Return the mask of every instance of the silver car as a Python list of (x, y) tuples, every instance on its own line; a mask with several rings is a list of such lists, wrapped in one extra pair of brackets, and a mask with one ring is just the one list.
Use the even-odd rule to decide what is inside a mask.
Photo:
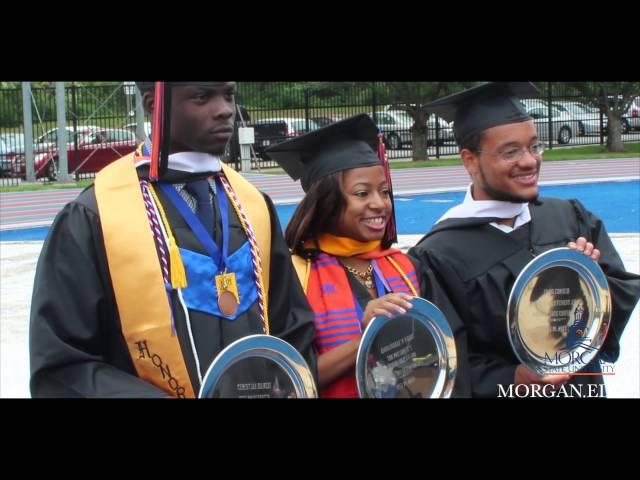
[[(145, 135), (150, 137), (151, 135), (151, 122), (145, 120), (144, 125), (144, 129)], [(122, 128), (132, 131), (134, 133), (136, 133), (137, 129), (137, 123), (129, 123), (125, 125)]]
[(398, 149), (412, 144), (412, 135), (411, 128), (414, 123), (413, 118), (404, 111), (394, 110), (392, 111), (380, 111), (376, 112), (375, 117), (370, 111), (369, 115), (380, 130), (384, 135), (387, 147), (392, 150)]
[[(412, 134), (411, 129), (415, 122), (409, 113), (403, 110), (388, 109), (381, 112), (376, 112), (376, 119), (374, 119), (378, 127), (384, 133), (388, 148), (393, 149), (401, 148), (412, 144)], [(427, 121), (427, 145), (432, 145), (436, 143), (436, 134), (440, 144), (450, 141), (454, 141), (453, 129), (445, 120), (432, 114)], [(438, 123), (438, 131), (436, 132), (436, 118)]]
[(568, 144), (574, 136), (578, 134), (580, 130), (578, 121), (574, 119), (566, 113), (561, 111), (554, 107), (549, 108), (540, 106), (540, 107), (527, 108), (528, 113), (534, 120), (539, 138), (544, 141), (549, 140), (549, 125), (551, 125), (551, 138), (561, 144)]
[(640, 130), (640, 97), (636, 97), (633, 102), (625, 113), (622, 119), (623, 125), (622, 124), (623, 132), (621, 132), (625, 134), (632, 130)]
[[(446, 142), (455, 142), (455, 137), (453, 131), (452, 124), (439, 117), (432, 113), (427, 121), (427, 126), (428, 130), (427, 137), (427, 145), (436, 145), (436, 135), (438, 138), (438, 143), (443, 144)], [(437, 122), (437, 128), (436, 125), (436, 120)]]
[[(600, 135), (600, 112), (598, 108), (588, 106), (578, 102), (572, 101), (558, 101), (553, 104), (558, 110), (566, 113), (578, 122), (579, 130), (579, 135)], [(606, 127), (607, 123), (607, 117), (603, 115), (603, 127)]]

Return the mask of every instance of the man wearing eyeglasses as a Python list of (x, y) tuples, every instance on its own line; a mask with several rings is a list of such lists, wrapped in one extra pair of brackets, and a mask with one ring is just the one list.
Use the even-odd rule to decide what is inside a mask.
[(538, 376), (519, 362), (511, 347), (506, 326), (506, 310), (511, 289), (517, 277), (533, 257), (550, 249), (567, 246), (582, 252), (598, 262), (606, 274), (612, 293), (612, 322), (600, 355), (608, 361), (615, 361), (619, 353), (619, 338), (640, 295), (640, 276), (627, 272), (600, 219), (585, 209), (579, 201), (538, 197), (538, 180), (545, 146), (539, 141), (535, 125), (518, 99), (536, 96), (539, 91), (529, 82), (492, 82), (438, 100), (429, 104), (429, 110), (447, 120), (451, 121), (464, 165), (472, 180), (463, 203), (449, 210), (409, 253), (423, 269), (433, 270), (467, 328), (469, 356), (472, 377), (472, 395), (476, 397), (498, 397), (500, 385), (558, 385), (566, 383), (603, 384), (598, 358), (584, 369), (594, 374), (584, 376), (552, 375)]

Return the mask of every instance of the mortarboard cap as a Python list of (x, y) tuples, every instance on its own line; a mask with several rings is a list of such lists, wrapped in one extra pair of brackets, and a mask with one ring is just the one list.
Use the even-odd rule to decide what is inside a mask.
[(460, 146), (470, 135), (481, 132), (489, 128), (506, 124), (523, 122), (531, 119), (519, 98), (537, 97), (539, 92), (531, 82), (491, 82), (447, 96), (425, 105), (426, 109), (450, 122), (454, 121), (453, 128), (455, 138)]
[[(172, 82), (164, 82), (166, 86), (197, 85), (195, 86), (208, 86), (221, 84), (228, 83), (226, 82), (222, 82), (184, 81), (174, 81)], [(142, 81), (136, 81), (135, 83), (141, 92), (142, 91), (155, 88), (156, 82)]]
[(366, 114), (361, 114), (337, 122), (286, 141), (271, 146), (265, 149), (268, 156), (282, 166), (289, 176), (295, 180), (300, 179), (303, 190), (307, 192), (313, 183), (323, 177), (339, 171), (382, 164), (378, 156), (378, 130), (372, 119)]
[(383, 141), (377, 127), (369, 115), (361, 114), (334, 123), (301, 136), (276, 144), (265, 149), (268, 156), (274, 160), (295, 180), (300, 179), (303, 190), (307, 192), (313, 183), (322, 178), (335, 172), (379, 165), (384, 168), (390, 192), (392, 212), (383, 237), (383, 244), (388, 246), (397, 241), (397, 235), (391, 178), (389, 166)]

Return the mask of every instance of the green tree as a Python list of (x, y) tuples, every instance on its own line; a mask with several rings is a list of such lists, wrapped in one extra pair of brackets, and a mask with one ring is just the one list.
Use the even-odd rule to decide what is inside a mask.
[(622, 139), (622, 133), (623, 117), (628, 110), (635, 97), (640, 96), (640, 82), (572, 82), (571, 85), (583, 95), (594, 98), (598, 106), (607, 116), (607, 139), (606, 144), (608, 152), (624, 152), (624, 145)]
[(424, 105), (438, 98), (475, 86), (478, 82), (382, 82), (380, 88), (379, 96), (381, 101), (392, 104), (398, 109), (406, 111), (415, 121), (411, 128), (413, 152), (412, 156), (414, 161), (428, 160), (427, 143), (428, 123), (429, 113)]

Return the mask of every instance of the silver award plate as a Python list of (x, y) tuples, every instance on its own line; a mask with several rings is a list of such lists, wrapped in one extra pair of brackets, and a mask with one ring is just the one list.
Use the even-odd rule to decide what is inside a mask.
[(449, 398), (454, 385), (457, 366), (456, 347), (452, 331), (443, 313), (433, 303), (415, 296), (411, 301), (413, 307), (404, 314), (390, 317), (380, 316), (373, 318), (363, 333), (356, 360), (356, 378), (360, 398)]
[(311, 371), (301, 354), (292, 346), (282, 339), (267, 335), (251, 335), (235, 341), (222, 350), (212, 363), (204, 376), (198, 398), (317, 398), (316, 386)]
[(606, 277), (597, 262), (580, 252), (567, 248), (556, 248), (535, 257), (522, 271), (515, 281), (508, 303), (507, 314), (508, 334), (513, 350), (521, 363), (540, 375), (553, 374), (576, 373), (596, 356), (606, 337), (610, 322), (611, 310), (610, 291)]

